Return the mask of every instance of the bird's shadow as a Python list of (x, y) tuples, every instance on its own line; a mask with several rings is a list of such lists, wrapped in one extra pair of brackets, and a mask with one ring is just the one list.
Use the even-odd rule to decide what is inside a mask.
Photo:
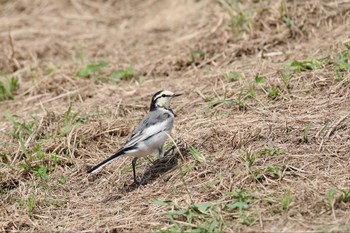
[(178, 159), (185, 159), (183, 158), (187, 153), (187, 149), (185, 145), (181, 144), (176, 146), (174, 145), (164, 153), (164, 157), (156, 160), (152, 164), (144, 173), (139, 176), (140, 181), (137, 183), (134, 182), (119, 189), (118, 191), (119, 195), (111, 195), (102, 202), (108, 202), (115, 201), (121, 198), (123, 193), (127, 193), (131, 192), (140, 187), (151, 183), (163, 174), (177, 167)]

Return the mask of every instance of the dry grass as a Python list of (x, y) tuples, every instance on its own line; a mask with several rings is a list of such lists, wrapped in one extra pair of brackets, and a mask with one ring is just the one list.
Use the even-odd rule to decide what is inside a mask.
[[(16, 77), (18, 82), (13, 99), (1, 101), (0, 124), (0, 217), (0, 229), (5, 232), (44, 231), (97, 231), (130, 232), (166, 230), (170, 231), (202, 229), (228, 232), (247, 231), (345, 231), (350, 230), (349, 197), (341, 192), (349, 190), (350, 112), (349, 97), (350, 74), (349, 69), (338, 70), (337, 55), (346, 49), (343, 44), (348, 42), (350, 1), (246, 1), (238, 7), (227, 3), (236, 1), (105, 1), (46, 1), (0, 1), (0, 69), (3, 77)], [(87, 175), (86, 171), (93, 165), (105, 158), (123, 144), (128, 134), (147, 111), (150, 98), (159, 89), (181, 91), (185, 94), (171, 104), (177, 116), (173, 135), (178, 141), (177, 150), (170, 141), (168, 155), (163, 161), (140, 160), (138, 172), (143, 184), (138, 187), (133, 184), (129, 158), (117, 160), (96, 175)], [(76, 72), (104, 60), (107, 65), (84, 77), (76, 77)], [(290, 70), (297, 68), (290, 65), (293, 60), (310, 60), (315, 69)], [(116, 81), (109, 77), (112, 72), (130, 68), (132, 75)], [(242, 77), (237, 81), (227, 79), (227, 73), (236, 71)], [(171, 219), (166, 211), (188, 210)], [(241, 211), (231, 206), (236, 203), (247, 205)], [(197, 209), (201, 203), (210, 203), (203, 210)], [(166, 203), (154, 203), (155, 199), (173, 201)], [(179, 149), (187, 161), (181, 163)], [(349, 55), (342, 60), (349, 65)], [(313, 58), (328, 57), (320, 62)], [(185, 218), (194, 215), (192, 222)], [(261, 82), (255, 76), (265, 77)], [(66, 114), (70, 105), (72, 113)], [(232, 194), (244, 190), (243, 194)]]

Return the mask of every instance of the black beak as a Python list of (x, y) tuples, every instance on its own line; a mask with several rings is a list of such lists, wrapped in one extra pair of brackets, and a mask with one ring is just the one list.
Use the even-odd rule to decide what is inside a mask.
[(181, 96), (183, 94), (181, 93), (175, 93), (174, 92), (173, 97)]

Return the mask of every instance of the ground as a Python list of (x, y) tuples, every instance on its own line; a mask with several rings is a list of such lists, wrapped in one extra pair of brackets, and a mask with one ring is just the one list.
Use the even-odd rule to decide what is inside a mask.
[[(0, 5), (0, 79), (0, 201), (1, 215), (0, 229), (4, 232), (85, 232), (198, 231), (203, 232), (308, 231), (329, 232), (350, 230), (350, 140), (350, 63), (350, 2), (346, 0), (273, 1), (201, 0), (90, 1), (70, 0), (55, 1), (1, 0)], [(171, 104), (176, 115), (172, 138), (166, 145), (167, 152), (165, 158), (160, 160), (154, 155), (138, 161), (137, 172), (141, 185), (132, 184), (131, 158), (122, 158), (105, 167), (98, 174), (86, 174), (87, 170), (112, 154), (124, 143), (128, 135), (147, 112), (152, 94), (161, 89), (184, 93)]]

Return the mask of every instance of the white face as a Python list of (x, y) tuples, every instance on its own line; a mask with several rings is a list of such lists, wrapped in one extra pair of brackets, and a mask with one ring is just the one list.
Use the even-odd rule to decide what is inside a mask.
[(164, 107), (169, 108), (170, 106), (170, 102), (173, 97), (176, 96), (173, 92), (165, 90), (164, 90), (156, 96), (155, 97), (154, 99), (156, 100), (156, 106), (160, 107)]

